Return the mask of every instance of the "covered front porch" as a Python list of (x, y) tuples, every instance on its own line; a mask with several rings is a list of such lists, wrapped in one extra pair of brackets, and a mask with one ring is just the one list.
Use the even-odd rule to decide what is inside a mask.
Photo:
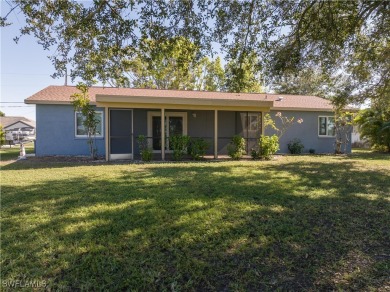
[(169, 160), (172, 149), (169, 144), (169, 137), (176, 135), (186, 135), (192, 138), (203, 138), (209, 146), (206, 152), (208, 156), (212, 155), (216, 159), (221, 155), (227, 155), (227, 147), (233, 136), (238, 135), (246, 139), (247, 152), (256, 145), (258, 138), (264, 131), (263, 121), (265, 112), (269, 112), (272, 102), (268, 101), (216, 100), (194, 100), (175, 98), (169, 98), (159, 99), (147, 97), (105, 96), (96, 96), (97, 106), (105, 109), (105, 136), (106, 160), (125, 159), (140, 159), (140, 153), (137, 139), (141, 134), (147, 138), (148, 145), (153, 152), (153, 160)]

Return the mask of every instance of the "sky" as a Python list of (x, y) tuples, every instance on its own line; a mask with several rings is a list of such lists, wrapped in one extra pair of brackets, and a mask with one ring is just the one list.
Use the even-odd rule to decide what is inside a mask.
[[(35, 120), (35, 105), (28, 105), (23, 103), (25, 99), (37, 92), (50, 85), (64, 85), (66, 78), (54, 79), (49, 76), (54, 73), (54, 67), (48, 57), (50, 52), (44, 50), (42, 46), (37, 43), (33, 36), (26, 35), (22, 36), (17, 45), (13, 39), (20, 34), (19, 30), (24, 24), (24, 15), (15, 9), (9, 16), (8, 20), (13, 25), (0, 28), (0, 34), (1, 44), (0, 49), (1, 61), (0, 72), (1, 76), (0, 81), (0, 109), (7, 116), (23, 116)], [(1, 15), (5, 16), (8, 12), (10, 8), (6, 1), (0, 0), (1, 4)], [(67, 82), (68, 85), (76, 85), (77, 80), (73, 84), (70, 77)]]
[[(46, 87), (50, 85), (64, 85), (64, 78), (58, 79), (51, 78), (50, 75), (54, 73), (54, 68), (51, 62), (48, 58), (50, 52), (44, 50), (36, 41), (32, 36), (23, 36), (17, 45), (13, 40), (14, 37), (19, 35), (19, 30), (23, 23), (23, 14), (12, 13), (9, 19), (14, 25), (0, 28), (0, 38), (1, 42), (0, 51), (1, 58), (0, 75), (0, 85), (1, 89), (0, 94), (0, 109), (7, 116), (23, 116), (35, 120), (35, 105), (27, 105), (23, 103), (26, 98)], [(9, 6), (5, 1), (1, 0), (1, 15), (3, 16), (8, 12)], [(71, 81), (68, 77), (68, 85), (71, 85)]]
[[(37, 43), (33, 36), (26, 35), (22, 36), (17, 45), (13, 39), (20, 34), (19, 30), (24, 24), (24, 15), (16, 9), (9, 15), (8, 20), (12, 25), (0, 28), (0, 54), (1, 58), (0, 67), (0, 109), (7, 116), (23, 116), (36, 121), (35, 105), (30, 105), (24, 104), (24, 100), (35, 93), (50, 85), (64, 85), (65, 81), (65, 77), (57, 79), (53, 79), (50, 75), (54, 73), (54, 67), (48, 57), (51, 55), (50, 51), (45, 51), (42, 46)], [(5, 16), (10, 8), (6, 1), (0, 0), (1, 6), (1, 15)], [(67, 85), (76, 85), (76, 81), (74, 84), (69, 77)], [(223, 54), (219, 54), (223, 60)]]
[[(8, 20), (13, 25), (0, 28), (0, 38), (1, 42), (0, 51), (1, 58), (0, 75), (0, 85), (1, 89), (0, 94), (0, 109), (7, 116), (23, 116), (35, 120), (35, 105), (30, 105), (24, 104), (24, 100), (35, 93), (50, 85), (64, 85), (65, 81), (65, 77), (58, 79), (53, 79), (50, 75), (54, 73), (54, 67), (48, 57), (50, 52), (44, 50), (42, 46), (37, 43), (33, 36), (26, 35), (22, 36), (17, 45), (13, 39), (20, 34), (19, 30), (24, 24), (24, 15), (16, 9), (9, 15)], [(4, 16), (8, 13), (10, 7), (5, 0), (0, 0), (1, 4), (1, 15)], [(73, 84), (70, 77), (67, 82), (68, 85), (76, 85), (76, 80)], [(224, 65), (223, 56), (221, 55), (223, 63)], [(219, 45), (215, 47), (219, 50)]]

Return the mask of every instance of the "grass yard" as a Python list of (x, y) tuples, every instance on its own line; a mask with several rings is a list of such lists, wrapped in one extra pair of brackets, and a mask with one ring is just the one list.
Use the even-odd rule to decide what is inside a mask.
[(3, 165), (1, 172), (2, 220), (1, 268), (2, 289), (6, 290), (5, 281), (25, 279), (45, 281), (50, 290), (113, 290), (182, 291), (193, 290), (211, 291), (252, 290), (369, 290), (390, 291), (390, 156), (363, 151), (349, 156), (288, 156), (266, 162), (161, 163), (151, 164), (44, 163), (23, 161)]
[[(1, 163), (0, 165), (3, 165), (4, 163), (5, 162), (17, 159), (20, 153), (20, 146), (18, 145), (13, 145), (11, 148), (7, 145), (3, 145), (0, 149), (0, 157)], [(26, 154), (34, 153), (34, 143), (32, 142), (25, 144), (25, 148)]]

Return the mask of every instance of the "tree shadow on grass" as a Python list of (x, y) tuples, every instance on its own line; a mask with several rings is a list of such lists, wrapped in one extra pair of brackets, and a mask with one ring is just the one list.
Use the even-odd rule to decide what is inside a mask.
[(390, 161), (390, 153), (386, 152), (382, 152), (366, 151), (362, 151), (360, 152), (354, 152), (351, 154), (345, 156), (345, 158), (350, 159), (373, 160), (383, 160)]
[(389, 249), (389, 173), (357, 169), (353, 162), (337, 163), (316, 163), (295, 162), (278, 165), (270, 163), (252, 163), (229, 166), (221, 164), (200, 165), (170, 164), (125, 170), (114, 180), (82, 177), (79, 181), (54, 180), (32, 185), (28, 188), (3, 186), (3, 259), (2, 279), (27, 274), (32, 278), (43, 278), (48, 280), (52, 289), (163, 290), (167, 289), (186, 290), (325, 290), (348, 289), (354, 290), (383, 289), (387, 284), (389, 259), (385, 256)]
[(156, 165), (179, 164), (202, 164), (206, 163), (217, 164), (229, 161), (231, 161), (230, 159), (226, 159), (216, 160), (213, 159), (196, 161), (192, 160), (175, 161), (169, 160), (164, 161), (156, 160), (148, 162), (144, 162), (139, 160), (131, 161), (133, 160), (117, 160), (111, 161), (95, 160), (91, 160), (88, 158), (83, 157), (80, 161), (70, 159), (69, 161), (53, 160), (43, 160), (27, 158), (26, 160), (14, 160), (8, 164), (6, 160), (4, 165), (0, 165), (0, 170), (16, 170), (43, 169), (51, 169), (64, 168), (86, 166), (100, 166), (123, 165)]

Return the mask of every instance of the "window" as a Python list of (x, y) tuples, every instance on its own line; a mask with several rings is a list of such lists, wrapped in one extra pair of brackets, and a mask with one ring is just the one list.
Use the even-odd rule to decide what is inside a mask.
[(245, 128), (247, 127), (247, 130), (250, 131), (257, 131), (261, 129), (261, 117), (259, 113), (248, 113), (246, 117)]
[(329, 116), (327, 117), (319, 117), (319, 124), (318, 135), (321, 136), (327, 136), (334, 137), (335, 135), (335, 124), (334, 117)]
[[(75, 136), (78, 137), (87, 137), (87, 130), (84, 125), (83, 122), (85, 118), (84, 117), (81, 112), (75, 112)], [(103, 137), (103, 112), (97, 111), (95, 111), (97, 120), (98, 118), (98, 123), (96, 131), (96, 137)]]

